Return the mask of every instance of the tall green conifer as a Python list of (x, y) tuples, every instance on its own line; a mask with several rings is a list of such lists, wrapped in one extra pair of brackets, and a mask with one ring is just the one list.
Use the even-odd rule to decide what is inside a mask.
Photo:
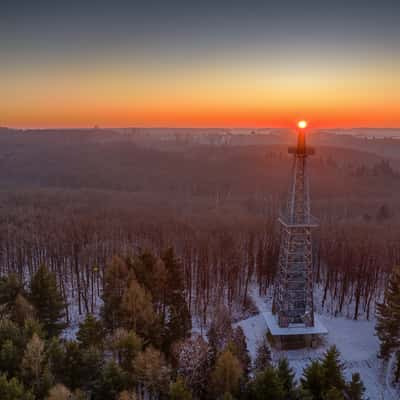
[(57, 336), (67, 326), (63, 320), (65, 313), (65, 304), (63, 298), (58, 290), (55, 275), (46, 268), (43, 264), (34, 275), (31, 281), (29, 299), (31, 303), (35, 308), (37, 317), (44, 328), (49, 337)]
[(377, 304), (377, 316), (376, 333), (380, 340), (380, 349), (379, 356), (384, 359), (387, 360), (395, 349), (400, 346), (400, 266), (396, 266), (393, 270), (390, 276), (388, 284), (384, 294), (384, 299), (382, 303)]

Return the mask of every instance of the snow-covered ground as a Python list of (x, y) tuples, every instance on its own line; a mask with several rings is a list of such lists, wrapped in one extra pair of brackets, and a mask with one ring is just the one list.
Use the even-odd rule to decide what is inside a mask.
[[(366, 388), (366, 397), (372, 400), (396, 400), (400, 398), (396, 393), (395, 389), (389, 386), (391, 380), (386, 378), (386, 370), (381, 362), (377, 357), (379, 343), (377, 338), (374, 334), (375, 321), (368, 321), (364, 320), (356, 321), (342, 317), (333, 317), (325, 315), (319, 315), (320, 319), (330, 332), (323, 339), (319, 348), (282, 351), (273, 350), (273, 359), (277, 360), (283, 356), (287, 357), (296, 374), (297, 380), (301, 377), (304, 367), (313, 359), (321, 357), (328, 347), (335, 344), (341, 353), (342, 360), (345, 365), (346, 377), (350, 379), (352, 373), (359, 372)], [(238, 323), (243, 329), (246, 336), (249, 352), (254, 360), (258, 345), (264, 338), (267, 331), (267, 325), (262, 313), (270, 309), (270, 298), (261, 298), (255, 289), (251, 294), (255, 303), (260, 310), (260, 314), (244, 320)]]
[[(276, 361), (283, 356), (287, 357), (296, 374), (297, 380), (301, 377), (304, 367), (313, 359), (320, 358), (329, 346), (335, 344), (341, 353), (342, 360), (346, 368), (346, 377), (350, 379), (352, 373), (359, 372), (366, 388), (366, 397), (372, 400), (399, 400), (400, 396), (391, 385), (392, 371), (394, 359), (389, 362), (389, 368), (384, 366), (377, 356), (379, 345), (378, 339), (375, 335), (375, 321), (360, 320), (356, 321), (348, 318), (331, 316), (332, 307), (328, 306), (328, 313), (319, 314), (319, 318), (328, 330), (328, 334), (322, 340), (318, 348), (282, 351), (272, 350), (273, 359)], [(257, 287), (252, 287), (251, 295), (254, 303), (260, 313), (234, 324), (242, 327), (246, 336), (248, 349), (253, 360), (255, 358), (258, 345), (263, 341), (267, 331), (267, 326), (263, 313), (271, 310), (271, 296), (263, 297), (258, 295)], [(71, 304), (71, 325), (63, 332), (63, 337), (67, 339), (75, 339), (80, 322), (84, 319), (84, 315), (79, 315), (76, 304)], [(201, 329), (194, 320), (193, 331), (202, 334), (205, 338), (206, 329)], [(97, 299), (95, 315), (98, 315), (101, 304), (101, 299)], [(350, 311), (346, 314), (351, 315)]]

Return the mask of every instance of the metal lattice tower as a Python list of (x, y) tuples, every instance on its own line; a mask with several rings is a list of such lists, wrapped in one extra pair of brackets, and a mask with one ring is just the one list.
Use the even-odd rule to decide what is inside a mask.
[(310, 200), (307, 167), (307, 156), (314, 154), (314, 149), (306, 146), (305, 134), (304, 130), (299, 128), (297, 146), (289, 148), (289, 153), (293, 155), (293, 164), (292, 179), (286, 208), (281, 214), (279, 220), (281, 227), (281, 243), (278, 264), (278, 275), (275, 283), (272, 313), (276, 316), (279, 327), (285, 328), (299, 324), (308, 327), (314, 326), (313, 285), (311, 229), (317, 226), (316, 220), (310, 215)]

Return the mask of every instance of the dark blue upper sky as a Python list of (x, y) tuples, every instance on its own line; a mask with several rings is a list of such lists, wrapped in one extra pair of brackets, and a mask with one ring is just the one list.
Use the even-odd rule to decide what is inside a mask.
[(45, 52), (100, 48), (106, 49), (115, 46), (124, 46), (127, 42), (133, 48), (159, 45), (173, 48), (177, 46), (205, 48), (221, 45), (236, 47), (266, 41), (278, 46), (280, 41), (297, 43), (307, 41), (321, 46), (332, 43), (371, 43), (392, 48), (396, 46), (400, 38), (400, 1), (391, 0), (305, 1), (243, 1), (229, 0), (217, 1), (208, 0), (198, 1), (136, 1), (132, 0), (96, 1), (73, 0), (67, 1), (40, 1), (2, 0), (0, 8), (1, 51), (19, 52), (35, 50)]

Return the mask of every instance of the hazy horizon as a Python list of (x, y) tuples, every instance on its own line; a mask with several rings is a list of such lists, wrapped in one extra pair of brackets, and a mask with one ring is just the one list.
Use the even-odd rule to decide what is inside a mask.
[[(208, 130), (252, 130), (256, 131), (269, 130), (295, 130), (296, 124), (292, 126), (271, 126), (267, 125), (263, 126), (213, 126), (160, 126), (155, 125), (153, 126), (129, 125), (102, 126), (98, 125), (76, 126), (18, 126), (2, 125), (0, 122), (0, 128), (3, 128), (13, 130), (89, 130), (98, 129), (103, 130), (122, 129), (171, 130), (191, 130), (195, 131)], [(311, 127), (308, 129), (311, 131), (335, 131), (371, 130), (394, 131), (400, 130), (400, 125), (398, 126), (390, 127), (368, 126), (353, 126), (347, 127), (343, 126), (333, 127), (328, 126), (315, 128)]]

